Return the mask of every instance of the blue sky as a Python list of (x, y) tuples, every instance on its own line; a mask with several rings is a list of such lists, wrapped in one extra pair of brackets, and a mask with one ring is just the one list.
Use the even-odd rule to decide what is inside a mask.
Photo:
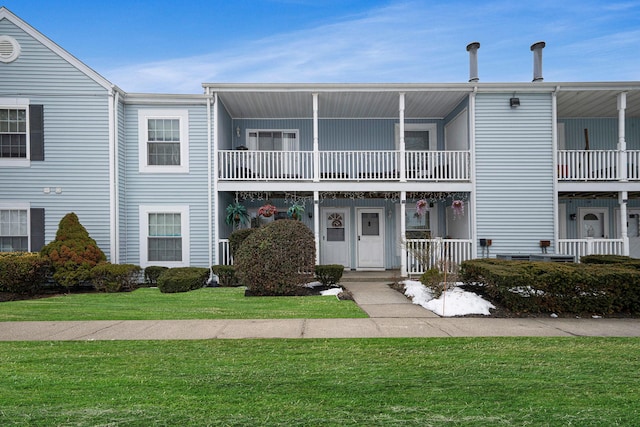
[(543, 56), (543, 74), (545, 81), (613, 81), (640, 80), (640, 0), (471, 1), (467, 0), (434, 1), (406, 0), (204, 0), (200, 1), (72, 0), (4, 0), (3, 5), (118, 86), (129, 92), (202, 93), (201, 82), (467, 82), (469, 74), (467, 43), (479, 41), (479, 76), (481, 82), (527, 82), (532, 80), (533, 66), (530, 45), (541, 40), (547, 43)]

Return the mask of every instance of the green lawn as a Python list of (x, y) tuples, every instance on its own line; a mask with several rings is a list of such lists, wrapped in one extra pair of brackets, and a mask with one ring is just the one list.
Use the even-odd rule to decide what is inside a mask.
[(636, 426), (640, 417), (640, 339), (630, 338), (449, 338), (443, 339), (259, 340), (66, 342), (0, 342), (0, 426), (153, 426), (349, 426)]
[(154, 320), (177, 319), (225, 319), (302, 318), (359, 318), (368, 316), (352, 301), (340, 301), (334, 296), (278, 297), (244, 297), (244, 288), (206, 288), (194, 291), (181, 293), (163, 294), (156, 288), (142, 288), (132, 292), (71, 294), (57, 297), (0, 303), (0, 321), (52, 321), (75, 320)]

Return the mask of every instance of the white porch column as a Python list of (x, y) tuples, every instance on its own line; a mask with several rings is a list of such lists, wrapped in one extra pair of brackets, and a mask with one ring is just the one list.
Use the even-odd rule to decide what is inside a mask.
[(313, 99), (313, 182), (320, 182), (320, 170), (319, 147), (319, 141), (318, 118), (318, 93), (312, 93)]
[(313, 212), (314, 218), (314, 237), (316, 248), (316, 265), (320, 265), (320, 239), (321, 223), (319, 203), (319, 191), (314, 191), (314, 214)]
[(628, 215), (627, 211), (628, 191), (620, 191), (619, 194), (620, 216), (620, 230), (621, 238), (623, 241), (623, 255), (629, 256), (629, 247), (628, 228), (627, 221)]
[(401, 277), (407, 277), (407, 256), (406, 233), (406, 191), (400, 191), (400, 213), (401, 249)]
[(405, 93), (399, 93), (399, 153), (400, 159), (399, 163), (400, 171), (400, 182), (406, 182), (406, 168), (405, 145)]
[(619, 93), (617, 98), (618, 120), (618, 145), (617, 147), (619, 156), (619, 160), (618, 164), (619, 168), (619, 179), (622, 181), (628, 181), (628, 174), (626, 157), (627, 157), (626, 149), (625, 130), (625, 121), (626, 99), (626, 92)]

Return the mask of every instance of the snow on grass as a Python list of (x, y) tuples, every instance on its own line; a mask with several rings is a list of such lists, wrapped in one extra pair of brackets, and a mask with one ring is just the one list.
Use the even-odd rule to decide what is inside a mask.
[(319, 293), (323, 296), (330, 296), (334, 295), (336, 296), (343, 292), (343, 289), (340, 287), (336, 288), (331, 288), (327, 290), (322, 291)]
[(405, 295), (412, 299), (413, 303), (421, 306), (441, 316), (447, 317), (474, 314), (489, 315), (491, 309), (496, 307), (476, 294), (462, 290), (455, 284), (451, 284), (451, 287), (438, 298), (435, 299), (431, 290), (418, 281), (407, 280), (403, 282), (405, 290)]

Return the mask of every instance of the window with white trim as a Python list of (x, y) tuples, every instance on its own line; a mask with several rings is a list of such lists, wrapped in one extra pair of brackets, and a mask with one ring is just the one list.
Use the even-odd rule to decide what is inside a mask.
[(139, 172), (160, 173), (189, 173), (189, 147), (188, 130), (189, 126), (188, 119), (189, 115), (187, 110), (139, 110)]
[(298, 130), (259, 130), (249, 129), (247, 132), (247, 146), (250, 150), (265, 151), (299, 151), (299, 145)]
[(140, 264), (144, 267), (151, 265), (155, 265), (171, 267), (189, 266), (189, 206), (140, 206)]
[(28, 209), (0, 209), (0, 252), (17, 252), (15, 251), (25, 252), (29, 250), (29, 230)]
[(26, 108), (0, 108), (0, 158), (27, 158), (27, 112)]

